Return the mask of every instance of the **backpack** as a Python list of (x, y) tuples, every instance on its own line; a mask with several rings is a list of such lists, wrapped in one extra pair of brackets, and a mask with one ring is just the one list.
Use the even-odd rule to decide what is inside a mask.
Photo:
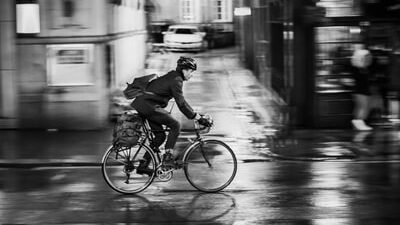
[(128, 99), (133, 99), (145, 93), (151, 93), (145, 91), (149, 83), (158, 77), (156, 74), (149, 74), (151, 75), (146, 75), (141, 77), (135, 78), (132, 83), (127, 83), (127, 86), (123, 91), (124, 96)]
[(119, 117), (114, 127), (113, 132), (113, 145), (115, 146), (126, 147), (131, 147), (137, 144), (142, 136), (144, 132), (143, 127), (143, 122), (141, 117), (137, 113), (131, 114), (130, 114), (126, 112), (119, 116)]

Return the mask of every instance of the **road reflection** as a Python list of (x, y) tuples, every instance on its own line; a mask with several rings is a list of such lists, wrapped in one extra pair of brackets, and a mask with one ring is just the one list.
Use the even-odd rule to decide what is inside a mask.
[(215, 193), (211, 194), (207, 193), (200, 193), (193, 195), (182, 193), (184, 194), (169, 196), (157, 196), (145, 197), (141, 195), (137, 195), (127, 196), (121, 195), (114, 197), (108, 201), (104, 202), (106, 205), (104, 210), (123, 212), (121, 221), (141, 221), (141, 224), (150, 224), (163, 221), (164, 222), (170, 221), (177, 222), (194, 222), (218, 224), (232, 224), (235, 220), (235, 212), (237, 207), (235, 199), (230, 195), (222, 193)]

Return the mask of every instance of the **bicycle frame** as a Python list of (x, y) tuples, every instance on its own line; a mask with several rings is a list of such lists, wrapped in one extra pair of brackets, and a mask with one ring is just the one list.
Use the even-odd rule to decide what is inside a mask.
[[(189, 142), (186, 146), (185, 145), (183, 158), (184, 160), (187, 154), (189, 148), (190, 149), (196, 145), (201, 144), (203, 140), (203, 138), (200, 132), (204, 130), (210, 129), (209, 127), (201, 128), (200, 127), (198, 123), (194, 121), (195, 128), (192, 130), (185, 130), (188, 131), (193, 131), (197, 135), (196, 136), (193, 140), (189, 138)], [(141, 145), (144, 145), (148, 140), (150, 144), (154, 139), (154, 132), (169, 132), (170, 130), (171, 129), (167, 128), (160, 130), (152, 130), (147, 119), (143, 118), (143, 129), (144, 127), (145, 138), (142, 140)], [(157, 166), (159, 165), (162, 159), (161, 158), (160, 151), (155, 151), (154, 149), (150, 148), (156, 157), (157, 161)], [(211, 166), (211, 165), (207, 157), (204, 153), (203, 149), (201, 146), (201, 151), (204, 158), (209, 166)]]

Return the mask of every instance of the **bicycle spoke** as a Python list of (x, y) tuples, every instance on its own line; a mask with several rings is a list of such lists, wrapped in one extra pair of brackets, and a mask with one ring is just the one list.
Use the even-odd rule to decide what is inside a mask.
[(185, 163), (184, 166), (185, 174), (189, 182), (196, 188), (205, 192), (214, 192), (222, 190), (230, 184), (236, 175), (237, 165), (236, 157), (231, 149), (223, 142), (216, 140), (205, 140), (205, 141), (189, 149), (184, 159)]
[(109, 162), (108, 165), (111, 166), (120, 166), (122, 164), (123, 165), (127, 165), (127, 162), (126, 162), (122, 160), (114, 159), (114, 162)]
[[(146, 152), (150, 155), (151, 161), (149, 164), (149, 168), (152, 168), (155, 172), (155, 163), (154, 154), (151, 149), (147, 147), (136, 146), (131, 148), (114, 151), (111, 149), (108, 150), (103, 157), (102, 162), (102, 172), (105, 179), (108, 185), (113, 189), (121, 193), (127, 194), (136, 193), (141, 191), (147, 188), (151, 183), (155, 177), (155, 173), (149, 175), (147, 174), (138, 174), (137, 169)], [(131, 158), (132, 154), (134, 156)]]

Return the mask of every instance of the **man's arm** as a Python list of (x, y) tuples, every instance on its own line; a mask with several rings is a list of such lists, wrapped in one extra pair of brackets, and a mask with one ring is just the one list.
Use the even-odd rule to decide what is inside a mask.
[(188, 104), (183, 95), (182, 86), (183, 88), (183, 81), (179, 80), (175, 80), (175, 81), (171, 88), (173, 98), (174, 98), (177, 105), (181, 112), (189, 119), (193, 119), (196, 117), (196, 113), (193, 111), (192, 107)]

